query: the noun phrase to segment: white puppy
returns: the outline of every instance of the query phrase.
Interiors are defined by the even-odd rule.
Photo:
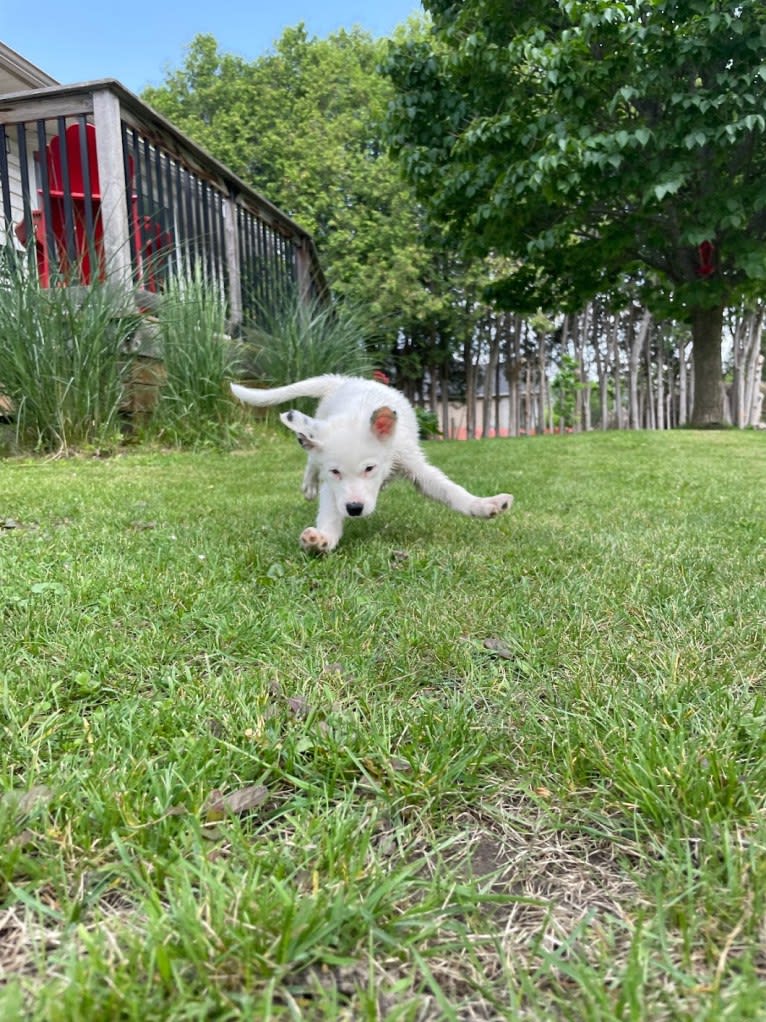
[[[335,548],[341,537],[346,517],[366,517],[374,511],[381,486],[395,474],[410,479],[423,494],[467,515],[486,518],[497,516],[511,506],[514,497],[506,493],[484,498],[474,496],[427,462],[418,442],[418,425],[413,407],[401,393],[375,380],[328,374],[274,389],[254,389],[232,384],[232,392],[240,401],[259,407],[275,405],[303,397],[321,398],[313,418],[293,409],[281,414],[281,421],[295,433],[309,456],[301,490],[307,499],[319,498],[316,527],[305,528],[299,539],[304,549],[319,552],[327,552]]]

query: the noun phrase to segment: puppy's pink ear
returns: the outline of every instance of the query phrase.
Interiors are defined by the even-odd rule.
[[[382,406],[373,412],[370,419],[372,431],[378,439],[384,440],[390,437],[393,433],[396,424],[397,414],[394,410],[387,406]]]

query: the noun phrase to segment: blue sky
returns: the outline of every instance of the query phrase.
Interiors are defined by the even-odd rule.
[[[183,62],[186,48],[195,35],[206,32],[215,36],[221,49],[251,60],[270,50],[285,28],[304,22],[310,35],[324,37],[340,29],[358,25],[375,36],[386,36],[412,13],[423,12],[419,0],[213,0],[132,0],[126,4],[99,0],[82,0],[70,6],[48,0],[24,3],[19,0],[0,0],[0,40],[63,84],[105,78],[115,78],[132,91],[139,92],[146,86],[162,83],[166,68],[178,68]]]

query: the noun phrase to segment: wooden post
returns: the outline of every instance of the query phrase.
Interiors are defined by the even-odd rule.
[[[108,278],[119,286],[127,288],[132,287],[132,273],[129,232],[128,198],[125,180],[120,105],[118,95],[104,88],[93,93],[93,112],[100,186],[104,252]]]
[[[243,314],[240,261],[237,227],[237,205],[234,195],[230,194],[223,204],[225,257],[227,265],[229,285],[228,301],[229,305],[229,320],[228,329],[232,336],[237,336],[241,330]]]
[[[306,241],[302,241],[296,244],[296,259],[298,292],[301,303],[306,303],[310,302],[312,295],[311,260]]]

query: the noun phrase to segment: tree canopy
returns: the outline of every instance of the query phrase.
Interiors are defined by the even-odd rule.
[[[386,68],[398,92],[388,118],[388,136],[419,196],[471,253],[495,252],[513,258],[513,269],[494,290],[508,309],[575,308],[595,294],[614,291],[626,274],[632,274],[649,306],[692,323],[696,387],[693,421],[699,425],[721,422],[721,327],[723,306],[757,294],[766,278],[766,10],[762,0],[626,0],[622,2],[559,0],[424,0],[434,20],[432,37],[401,42],[390,57]]]
[[[312,233],[334,294],[365,310],[379,324],[380,334],[394,357],[384,360],[404,387],[420,382],[427,368],[433,372],[448,362],[453,351],[472,337],[476,320],[487,311],[479,302],[486,283],[483,264],[472,265],[441,242],[442,228],[424,223],[423,207],[383,140],[383,120],[395,94],[391,82],[379,71],[389,42],[374,39],[361,30],[341,31],[326,38],[309,37],[303,25],[286,29],[270,52],[250,62],[220,51],[213,36],[201,35],[192,40],[181,68],[168,73],[164,85],[146,90],[142,97]],[[423,38],[427,28],[415,18],[394,33],[398,40]]]
[[[214,37],[202,35],[192,41],[182,68],[169,73],[163,86],[146,90],[143,97],[260,192],[300,222],[314,236],[333,292],[365,307],[390,329],[410,330],[445,311],[445,298],[429,285],[436,275],[433,251],[424,244],[419,203],[381,140],[381,123],[392,96],[392,86],[378,71],[384,44],[359,30],[339,32],[325,39],[310,38],[302,25],[286,29],[273,51],[251,62],[220,52]]]

